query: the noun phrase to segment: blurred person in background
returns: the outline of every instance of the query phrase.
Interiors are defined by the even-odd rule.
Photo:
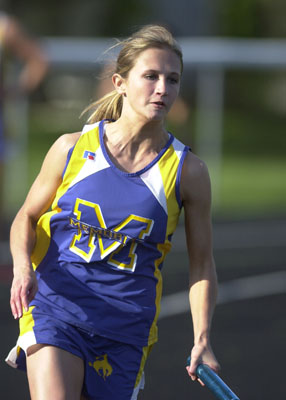
[[[5,225],[7,222],[4,215],[3,204],[4,177],[5,159],[6,150],[5,147],[5,123],[3,115],[3,108],[6,97],[27,95],[37,88],[47,73],[48,65],[47,58],[38,43],[27,34],[17,20],[13,17],[3,12],[0,12],[0,239],[6,239]],[[4,64],[8,57],[11,57],[22,64],[19,76],[17,82],[13,82],[10,88],[5,85],[5,77]]]
[[[210,345],[210,329],[217,296],[217,279],[212,250],[210,181],[206,165],[165,128],[165,119],[179,93],[183,63],[181,49],[171,34],[164,27],[151,25],[144,27],[122,42],[112,80],[115,89],[88,107],[91,114],[82,132],[61,136],[50,149],[24,204],[17,214],[11,229],[11,247],[14,269],[10,303],[13,317],[20,320],[20,335],[15,348],[11,350],[6,360],[12,366],[27,370],[31,398],[45,400],[114,399],[118,400],[137,399],[138,392],[144,385],[144,368],[146,360],[157,339],[157,327],[162,291],[162,278],[161,271],[165,257],[171,248],[171,241],[183,207],[185,212],[185,226],[190,265],[190,286],[189,295],[194,334],[187,345],[186,354],[191,354],[191,364],[186,368],[192,380],[196,380],[196,366],[203,361],[216,371],[220,368]]]

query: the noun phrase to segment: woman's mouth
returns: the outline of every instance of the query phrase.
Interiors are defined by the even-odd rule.
[[[160,101],[155,102],[151,103],[153,104],[159,108],[165,108],[165,106],[166,106],[164,102]]]

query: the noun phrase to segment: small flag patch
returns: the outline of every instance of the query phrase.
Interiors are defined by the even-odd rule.
[[[87,150],[85,150],[84,153],[83,158],[91,160],[94,160],[95,158],[95,153]]]

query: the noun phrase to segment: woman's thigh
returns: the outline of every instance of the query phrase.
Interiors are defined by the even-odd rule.
[[[40,344],[29,347],[27,354],[27,370],[30,392],[32,400],[51,400],[79,400],[81,397],[84,375],[84,364],[81,358],[55,346]]]

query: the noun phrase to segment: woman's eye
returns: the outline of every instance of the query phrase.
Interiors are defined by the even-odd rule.
[[[155,80],[156,79],[156,75],[154,74],[149,74],[145,75],[145,78],[149,80]]]
[[[172,84],[177,84],[178,83],[178,79],[176,78],[169,78],[169,82]]]

